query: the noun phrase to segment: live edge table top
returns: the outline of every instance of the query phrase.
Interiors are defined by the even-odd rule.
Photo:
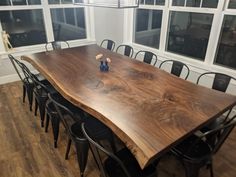
[[[200,86],[181,79],[150,65],[107,50],[95,45],[86,46],[33,54],[32,55],[22,56],[22,59],[27,61],[40,71],[63,96],[74,104],[81,108],[95,117],[111,128],[116,135],[123,141],[135,156],[142,168],[168,150],[184,138],[231,108],[236,104],[236,97],[234,96]],[[99,69],[100,62],[95,60],[95,56],[101,52],[105,56],[111,58],[110,68],[109,72],[101,72]]]

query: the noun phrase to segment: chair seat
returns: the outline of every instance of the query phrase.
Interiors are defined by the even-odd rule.
[[[172,149],[173,152],[178,155],[183,156],[188,159],[192,160],[197,159],[201,159],[202,161],[202,158],[208,157],[211,152],[211,148],[205,141],[201,140],[199,140],[199,137],[195,135],[192,136],[188,138]],[[193,146],[192,148],[193,144],[195,144],[194,149]],[[196,141],[198,141],[197,144],[196,143],[195,145]],[[191,151],[188,150],[191,149]]]
[[[140,167],[134,156],[132,154],[127,148],[125,148],[114,154],[122,161],[122,162],[128,171],[131,176],[132,177],[152,177],[157,176],[157,172],[155,167],[152,165],[146,167],[143,171]],[[121,168],[115,160],[110,157],[109,157],[104,161],[105,168],[109,176],[110,177],[126,177],[126,176]]]
[[[73,138],[77,138],[75,139],[79,138],[81,140],[82,139],[86,140],[86,139],[83,134],[81,130],[81,122],[77,121],[79,122],[74,122],[76,123],[72,124],[70,128]]]

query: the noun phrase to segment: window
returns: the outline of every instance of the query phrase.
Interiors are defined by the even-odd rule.
[[[215,63],[221,65],[232,68],[236,69],[236,59],[235,61],[236,55],[236,16],[230,15],[225,15],[222,27],[221,32],[220,38],[218,46],[218,51],[216,56]]]
[[[4,11],[0,11],[0,18],[2,26],[2,29],[7,32],[10,36],[10,41],[13,47],[17,47],[24,46],[46,43],[46,36],[43,17],[41,9],[36,9],[34,10],[24,10]]]
[[[167,51],[195,58],[200,60],[204,60],[208,43],[211,27],[213,16],[212,14],[207,14],[188,12],[176,12],[172,11],[170,15],[170,20],[168,30],[169,28],[167,43]]]
[[[55,40],[69,40],[82,39],[86,38],[85,18],[84,13],[84,9],[82,8],[58,8],[56,9],[51,9],[51,13],[53,26],[53,31]]]
[[[138,9],[136,12],[136,19],[135,38],[135,43],[136,43],[148,46],[159,49],[160,35],[162,19],[162,10],[154,10],[142,9]]]
[[[230,0],[228,8],[231,9],[236,9],[236,0]]]
[[[218,0],[172,0],[172,6],[178,6],[193,7],[197,7],[212,8],[217,8],[218,2]]]
[[[140,4],[147,5],[165,5],[165,0],[141,0],[140,3]]]
[[[48,41],[59,40],[73,40],[86,39],[86,29],[85,12],[83,7],[75,6],[73,5],[72,0],[43,0],[44,4],[41,4],[41,0],[0,0],[0,23],[2,30],[6,31],[10,36],[10,41],[13,47],[29,46],[39,44],[44,44]],[[51,20],[45,19],[43,18],[46,13],[47,18],[51,18]],[[12,8],[6,7],[8,6],[15,6]],[[50,21],[52,24],[47,23]]]

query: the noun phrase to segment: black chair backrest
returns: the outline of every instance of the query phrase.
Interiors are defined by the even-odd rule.
[[[124,165],[120,159],[115,155],[107,150],[97,142],[90,137],[93,137],[89,135],[89,129],[87,129],[85,123],[82,123],[82,131],[84,135],[87,139],[89,142],[90,148],[92,152],[99,169],[102,177],[107,177],[103,162],[101,156],[102,156],[103,158],[102,153],[107,157],[109,157],[116,161],[119,166],[120,166],[124,173],[127,177],[131,177],[129,173]]]
[[[192,146],[185,152],[187,153],[191,153],[192,149],[196,148],[199,141],[205,141],[211,148],[211,154],[215,154],[220,148],[231,132],[234,128],[236,124],[236,116],[235,116],[218,125],[215,129],[211,130],[208,131],[199,136],[199,137],[196,141],[192,143]]]
[[[109,39],[105,39],[101,42],[100,46],[112,51],[114,50],[115,46],[115,42]],[[105,45],[107,46],[104,46]]]
[[[69,134],[69,135],[73,135],[73,132],[71,130],[71,125],[77,121],[73,112],[72,112],[65,106],[60,103],[60,99],[61,100],[59,95],[57,93],[56,95],[52,94],[48,94],[49,100],[50,101],[52,102],[59,117],[59,118],[62,122],[66,130]]]
[[[133,55],[134,50],[133,49],[131,46],[127,45],[119,45],[116,50],[117,54],[122,48],[123,50],[123,55],[130,57],[134,56]]]
[[[207,72],[202,74],[198,77],[197,82],[198,85],[200,81],[203,76],[210,75],[215,75],[213,81],[212,89],[214,89],[222,92],[226,92],[227,89],[231,80],[231,79],[236,80],[236,78],[230,76],[222,73],[212,72]]]
[[[157,62],[157,55],[149,51],[140,51],[138,52],[137,52],[134,58],[137,59],[138,55],[142,54],[143,56],[144,54],[143,61],[144,62],[150,64],[152,64],[152,60],[153,62],[153,66],[155,66]]]
[[[46,52],[47,51],[49,51],[49,48],[50,44],[53,50],[58,50],[62,49],[62,45],[64,45],[68,48],[70,48],[69,43],[66,41],[52,41],[54,42],[50,42],[45,45]]]
[[[21,62],[20,62],[10,54],[8,56],[14,68],[21,80],[23,82],[24,79],[20,73],[20,72],[17,67],[18,65],[19,69],[20,67],[23,73],[22,66]]]
[[[180,77],[181,74],[184,67],[186,68],[187,72],[185,77],[183,78],[186,80],[188,78],[190,71],[189,67],[184,63],[180,62],[181,61],[170,60],[166,60],[164,61],[160,64],[159,68],[161,68],[165,65],[163,64],[172,63],[171,69],[170,73],[171,71],[171,74],[176,75],[174,76]]]

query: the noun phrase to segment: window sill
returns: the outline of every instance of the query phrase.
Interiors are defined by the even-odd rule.
[[[27,54],[36,53],[45,51],[45,44],[39,44],[41,45],[27,46],[15,48],[13,50],[0,52],[0,60],[8,57],[8,54],[11,54],[15,56],[15,57],[20,56]],[[70,47],[84,46],[83,45],[95,44],[96,42],[97,41],[87,40],[89,39],[85,39],[83,40],[78,40],[68,41]]]

